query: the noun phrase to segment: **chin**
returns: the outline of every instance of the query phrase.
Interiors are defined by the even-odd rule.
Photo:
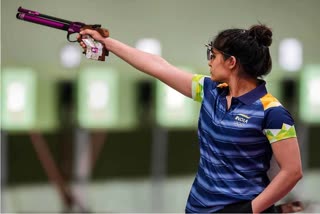
[[[211,74],[211,80],[213,81],[217,81],[217,79],[213,76]]]

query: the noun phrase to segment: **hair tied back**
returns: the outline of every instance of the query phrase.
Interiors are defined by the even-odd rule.
[[[259,45],[262,45],[268,47],[272,44],[272,32],[270,28],[265,25],[259,24],[261,25],[254,25],[249,28],[249,36],[252,36],[257,41]]]

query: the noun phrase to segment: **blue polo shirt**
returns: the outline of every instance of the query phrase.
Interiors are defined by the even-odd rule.
[[[227,83],[220,84],[203,75],[194,75],[192,86],[193,99],[202,103],[200,113],[198,125],[198,135],[200,150],[200,160],[197,174],[194,181],[187,201],[186,212],[199,213],[205,213],[218,211],[226,205],[245,200],[252,200],[263,191],[270,182],[267,176],[267,172],[269,168],[272,155],[271,143],[296,136],[293,119],[288,111],[280,104],[278,100],[268,93],[265,86],[265,82],[261,80],[259,85],[251,91],[239,97],[232,97],[231,105],[228,110],[226,97],[229,89]]]

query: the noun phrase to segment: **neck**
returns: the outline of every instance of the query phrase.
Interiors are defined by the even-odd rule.
[[[257,87],[258,83],[257,79],[251,78],[233,78],[235,79],[231,79],[228,84],[229,88],[229,96],[234,97],[238,97],[247,93]]]

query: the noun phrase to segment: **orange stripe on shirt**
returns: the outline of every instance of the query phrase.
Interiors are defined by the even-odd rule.
[[[264,110],[268,110],[267,109],[272,107],[281,106],[281,104],[274,96],[269,93],[267,94],[261,98],[260,99],[263,105],[264,109]]]

